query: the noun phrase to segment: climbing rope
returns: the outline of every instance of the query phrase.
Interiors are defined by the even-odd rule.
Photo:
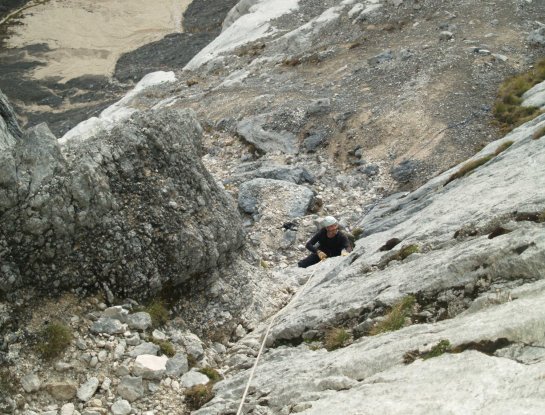
[[[290,306],[305,290],[307,286],[314,276],[317,270],[314,270],[304,285],[287,304],[274,315],[271,320],[268,326],[264,336],[255,362],[250,373],[250,376],[246,385],[237,413],[237,415],[241,415],[243,406],[252,380],[257,366],[262,353],[271,328],[276,318]]]

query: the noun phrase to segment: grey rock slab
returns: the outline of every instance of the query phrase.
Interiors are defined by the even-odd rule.
[[[195,370],[191,370],[183,375],[180,379],[180,383],[182,387],[186,388],[190,388],[196,385],[202,384],[206,384],[211,380],[205,375]]]
[[[168,359],[165,367],[167,376],[177,377],[185,373],[189,370],[189,366],[187,357],[184,354],[178,353],[176,355]]]
[[[127,310],[120,306],[115,306],[107,308],[102,312],[103,317],[106,317],[115,319],[120,321],[125,324],[127,317],[128,313],[129,314],[128,310]]]
[[[159,380],[165,375],[166,369],[166,364],[168,360],[168,356],[161,356],[149,355],[143,354],[145,355],[139,355],[135,360],[133,368],[133,376],[140,376],[144,379]]]
[[[255,117],[245,118],[237,124],[237,133],[247,141],[255,146],[259,150],[265,153],[272,152],[279,152],[287,154],[298,154],[298,142],[297,138],[293,133],[286,131],[279,132],[265,129],[264,125],[267,120],[267,115],[260,115]]]
[[[117,388],[117,393],[121,398],[125,399],[130,402],[133,402],[138,399],[144,395],[144,387],[143,382],[141,377],[124,376],[121,379],[119,384]]]
[[[139,312],[128,315],[126,320],[128,325],[131,329],[144,330],[149,329],[152,325],[152,320],[150,314],[146,312]]]
[[[116,319],[105,317],[100,317],[97,321],[93,322],[93,323],[90,329],[93,333],[116,334],[121,334],[126,330],[127,326],[120,321]]]
[[[240,208],[245,212],[254,214],[259,213],[269,208],[273,208],[277,210],[286,218],[297,218],[305,215],[311,203],[315,193],[307,187],[279,180],[263,179],[258,178],[244,183],[240,186],[238,200]]]
[[[521,104],[521,106],[526,107],[545,107],[545,80],[530,89],[523,94],[522,97],[524,100]]]
[[[533,120],[517,128],[502,139],[489,144],[469,160],[450,169],[433,179],[418,189],[390,203],[390,206],[380,210],[380,218],[371,211],[357,226],[365,229],[365,235],[389,230],[389,234],[410,235],[415,238],[428,237],[451,239],[453,234],[467,224],[483,224],[498,216],[515,211],[533,210],[544,204],[545,196],[537,184],[542,183],[543,165],[545,161],[544,140],[532,140],[532,134],[545,126],[545,115],[540,115]],[[466,163],[494,153],[499,146],[508,140],[515,143],[501,154],[485,164],[466,175],[445,185],[449,178]],[[505,177],[505,180],[496,180],[497,177]],[[381,207],[382,201],[376,206]]]
[[[448,339],[453,346],[476,344],[484,341],[504,338],[513,343],[522,342],[535,345],[545,345],[545,302],[545,290],[543,284],[535,286],[527,296],[498,305],[487,312],[466,315],[432,324],[413,325],[397,331],[371,337],[362,337],[349,346],[330,352],[323,350],[310,350],[305,344],[298,347],[270,349],[263,356],[252,383],[256,390],[266,390],[270,408],[276,413],[288,406],[305,401],[304,397],[321,392],[319,403],[328,409],[312,412],[318,408],[313,401],[311,413],[327,414],[332,413],[333,403],[339,404],[346,396],[351,400],[349,405],[342,404],[342,413],[355,413],[361,404],[356,398],[374,400],[377,396],[369,392],[370,387],[383,388],[391,394],[392,384],[388,380],[399,376],[404,381],[395,382],[404,392],[387,402],[398,402],[404,410],[408,408],[415,396],[419,399],[429,395],[421,392],[430,389],[430,396],[440,389],[448,393],[460,394],[460,399],[467,408],[475,408],[481,404],[492,405],[499,396],[507,396],[506,400],[513,399],[525,388],[535,391],[537,379],[533,374],[543,370],[545,362],[541,361],[534,365],[525,365],[509,359],[498,359],[473,350],[427,360],[418,360],[408,366],[403,363],[403,357],[406,352],[416,350],[428,350],[443,339]],[[248,371],[216,384],[216,396],[210,405],[232,397],[244,386]],[[523,404],[532,406],[535,402],[542,403],[545,393],[533,393],[520,396]],[[437,414],[446,409],[451,399],[433,400]],[[466,375],[470,386],[466,388],[453,387]],[[323,392],[323,386],[338,388],[337,392]],[[411,413],[430,413],[418,406]],[[482,378],[502,380],[498,382],[482,382]],[[413,373],[409,379],[402,375],[409,372]],[[513,392],[508,391],[513,384]],[[505,376],[500,374],[505,369]],[[429,402],[423,398],[422,403]]]
[[[86,402],[92,398],[98,388],[99,384],[99,380],[95,377],[91,377],[77,389],[77,396],[79,400]]]
[[[143,342],[136,347],[128,353],[132,357],[136,357],[140,355],[155,355],[159,352],[160,348],[159,346],[153,343],[149,342]]]
[[[204,354],[204,349],[203,344],[199,337],[192,333],[188,332],[182,334],[180,338],[181,342],[184,346],[188,355],[193,357],[194,359],[199,360]]]

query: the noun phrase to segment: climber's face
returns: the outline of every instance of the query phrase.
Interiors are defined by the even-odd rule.
[[[331,238],[335,236],[338,230],[338,224],[332,224],[334,225],[327,226],[326,229],[328,238]]]

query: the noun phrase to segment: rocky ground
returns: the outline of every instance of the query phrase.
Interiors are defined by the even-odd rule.
[[[264,362],[251,389],[246,414],[332,413],[334,407],[354,415],[363,409],[389,413],[446,413],[445,403],[456,390],[453,413],[539,413],[544,398],[536,384],[514,381],[515,389],[494,381],[507,372],[507,379],[537,379],[542,368],[541,320],[543,245],[541,216],[545,205],[542,191],[543,142],[532,137],[542,127],[543,117],[502,141],[514,141],[510,148],[469,178],[444,186],[459,162],[493,153],[502,142],[492,142],[503,135],[492,121],[492,107],[498,86],[505,77],[529,68],[543,53],[542,26],[535,18],[545,12],[540,1],[519,1],[490,3],[398,0],[394,1],[302,1],[298,10],[276,17],[261,35],[221,52],[221,36],[184,68],[175,68],[176,80],[152,87],[123,104],[140,111],[159,105],[194,109],[203,128],[203,163],[221,187],[239,203],[247,245],[229,267],[207,273],[198,283],[183,286],[184,297],[169,304],[169,321],[155,330],[144,313],[134,317],[144,306],[133,299],[121,301],[122,309],[109,307],[116,302],[105,293],[98,297],[74,298],[71,294],[24,309],[35,297],[29,293],[10,303],[2,303],[4,383],[10,392],[3,402],[5,412],[59,414],[188,413],[188,399],[181,395],[191,386],[211,380],[197,369],[215,367],[226,380],[215,385],[216,397],[200,414],[234,413],[260,344],[264,318],[273,314],[312,275],[309,291],[274,325]],[[305,253],[303,243],[317,228],[320,216],[334,214],[347,230],[363,229],[365,236],[350,257],[327,260],[316,273],[292,267]],[[25,351],[37,341],[38,328],[61,314],[75,337],[62,357],[47,361]],[[417,305],[404,330],[371,337],[368,332],[400,298],[414,294]],[[252,1],[243,2],[222,35],[231,45],[247,27],[239,26]],[[349,331],[348,346],[332,352],[324,348],[326,330],[337,326]],[[429,363],[418,359],[445,338],[454,352]],[[380,249],[396,238],[421,250],[404,260],[395,256],[401,249]],[[479,390],[479,399],[455,382],[464,378],[475,392],[486,373],[489,392]],[[169,359],[152,346],[165,339],[177,354]],[[416,363],[403,367],[404,354],[411,352]],[[448,388],[425,389],[452,378]],[[493,396],[505,396],[500,405],[493,402]],[[375,395],[384,406],[376,407]]]

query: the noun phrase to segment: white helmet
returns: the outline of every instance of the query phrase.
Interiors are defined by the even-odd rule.
[[[323,227],[326,227],[337,224],[337,220],[332,216],[327,216],[323,219],[322,223]]]

